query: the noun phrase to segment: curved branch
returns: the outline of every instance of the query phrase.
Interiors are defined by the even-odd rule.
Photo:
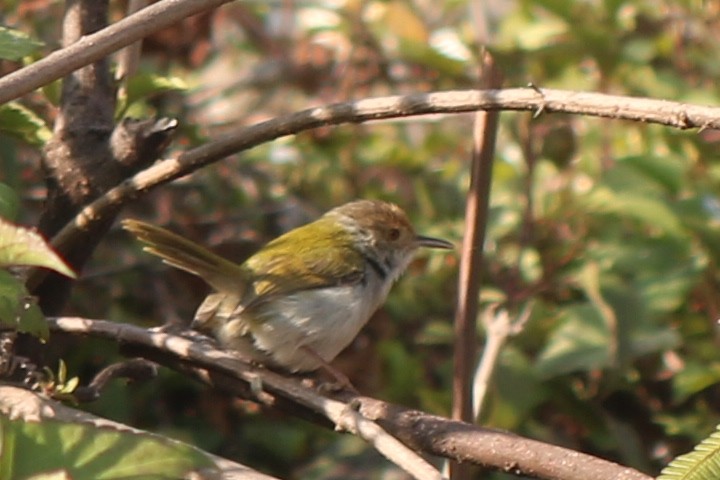
[[[262,368],[251,366],[229,352],[219,350],[203,342],[193,341],[182,336],[113,322],[78,318],[58,318],[50,320],[50,328],[54,331],[109,339],[133,347],[134,353],[140,350],[154,361],[174,369],[186,372],[192,371],[196,378],[237,395],[266,404],[294,408],[296,414],[327,419],[334,425],[343,428],[354,422],[373,421],[384,430],[410,447],[425,453],[537,478],[558,480],[599,479],[648,480],[652,478],[634,470],[582,453],[524,438],[510,433],[495,431],[405,408],[369,398],[338,395],[334,398],[320,394],[314,389],[306,387],[295,377],[282,375]],[[261,395],[257,396],[257,384],[263,385]]]
[[[251,126],[239,127],[225,135],[204,145],[187,151],[174,158],[161,161],[137,174],[113,188],[87,206],[53,238],[53,246],[61,252],[67,250],[93,223],[103,220],[106,212],[111,211],[155,187],[186,175],[213,162],[272,140],[322,126],[434,114],[460,113],[482,110],[507,110],[545,112],[561,112],[653,123],[684,129],[693,128],[720,128],[720,108],[707,107],[653,99],[617,96],[602,94],[531,88],[517,88],[501,90],[475,90],[412,94],[400,96],[380,97],[307,109],[288,115],[271,119]]]
[[[60,318],[51,320],[51,325],[66,333],[87,333],[112,339],[143,349],[161,349],[163,353],[174,355],[176,360],[199,366],[204,369],[215,369],[226,375],[230,374],[245,384],[238,390],[232,390],[234,394],[269,405],[275,402],[269,392],[286,396],[315,413],[319,413],[332,422],[337,430],[342,430],[357,435],[370,443],[384,456],[418,480],[443,480],[441,473],[412,450],[382,429],[377,423],[364,417],[351,405],[316,394],[312,389],[299,385],[295,379],[287,378],[259,367],[255,367],[228,353],[214,349],[205,341],[195,341],[191,338],[166,333],[159,330],[147,330],[130,325],[77,318]],[[194,338],[208,339],[193,332],[187,332]],[[215,383],[210,374],[206,378]]]
[[[0,105],[30,92],[64,76],[75,70],[99,60],[116,51],[185,18],[229,2],[231,0],[163,0],[145,8],[95,33],[81,37],[77,42],[54,52],[40,60],[21,69],[0,78]]]

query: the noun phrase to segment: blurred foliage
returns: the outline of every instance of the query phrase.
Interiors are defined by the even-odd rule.
[[[75,274],[67,265],[52,249],[37,232],[13,224],[0,216],[0,327],[11,328],[21,332],[29,333],[44,339],[48,338],[48,328],[44,318],[35,300],[27,291],[21,277],[10,272],[8,267],[42,267],[54,270],[75,279]],[[0,206],[9,215],[14,215],[16,201],[14,193],[8,188],[0,188],[0,194],[6,199],[0,199]]]
[[[720,421],[720,329],[720,196],[720,135],[713,131],[679,131],[652,125],[573,116],[506,112],[501,115],[481,298],[518,313],[532,299],[534,307],[528,326],[502,352],[482,423],[602,456],[653,473],[709,435]],[[315,105],[389,94],[473,87],[476,83],[476,21],[466,1],[387,0],[309,2],[236,2],[147,38],[139,70],[118,110],[137,116],[175,116],[182,122],[172,149],[179,152],[241,126]],[[332,207],[357,197],[392,199],[408,211],[420,232],[461,242],[473,115],[452,115],[318,129],[267,144],[228,159],[151,193],[126,214],[168,226],[240,262],[262,243]],[[518,0],[485,2],[491,49],[510,87],[527,85],[651,97],[705,104],[719,104],[720,1],[624,0]],[[168,371],[150,385],[114,386],[90,409],[108,417],[174,436],[278,475],[300,478],[303,474],[332,478],[327,466],[335,459],[366,455],[362,446],[329,432],[210,392]],[[394,289],[387,303],[336,362],[364,393],[443,415],[449,413],[457,256],[424,252]],[[207,290],[194,279],[161,266],[120,233],[113,230],[78,283],[70,313],[152,326],[164,322],[187,323]],[[18,194],[22,222],[34,222],[44,191],[38,165],[39,149],[54,118],[54,96],[50,88],[27,97],[10,112],[0,111],[0,179]],[[48,32],[57,31],[58,4],[44,0],[5,3],[4,25],[26,34],[33,56],[58,44]],[[114,358],[106,347],[72,341],[54,349],[84,381]],[[342,478],[362,470],[363,478],[378,478],[388,465],[348,462]],[[20,67],[19,59],[0,62],[2,73]],[[2,122],[5,114],[16,115],[10,125]],[[0,191],[0,207],[10,202]]]
[[[0,59],[16,60],[20,60],[24,57],[29,55],[42,46],[42,43],[34,40],[25,33],[21,31],[0,26]]]
[[[58,421],[50,418],[39,421],[24,421],[1,415],[0,421],[0,475],[4,478],[31,478],[120,479],[135,478],[154,479],[183,478],[193,471],[210,468],[213,464],[207,456],[190,446],[145,433],[122,431],[111,427]],[[28,455],[22,453],[38,449],[39,445],[42,449],[42,455]]]

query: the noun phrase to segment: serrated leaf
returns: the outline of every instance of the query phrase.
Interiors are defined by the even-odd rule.
[[[53,251],[39,234],[29,229],[15,225],[0,218],[0,267],[4,267],[16,265],[45,267],[75,279],[75,274],[61,258]]]
[[[0,325],[5,325],[15,330],[37,336],[43,339],[47,339],[49,335],[48,326],[42,313],[32,297],[28,293],[23,283],[6,271],[0,269]]]
[[[12,136],[20,139],[32,145],[40,146],[45,144],[51,138],[52,133],[42,118],[37,115],[31,110],[17,102],[11,102],[0,106],[0,130]]]
[[[697,445],[692,452],[680,456],[676,458],[666,467],[662,471],[656,480],[704,480],[720,478],[720,425],[714,433]]]
[[[19,60],[35,51],[43,46],[43,43],[30,38],[28,35],[21,31],[0,26],[0,59],[15,60]]]
[[[134,478],[153,479],[186,478],[190,472],[213,467],[213,463],[207,455],[188,445],[150,434],[119,430],[114,428],[44,419],[40,422],[29,422],[9,419],[1,415],[0,424],[2,430],[1,439],[0,472],[9,473],[5,478],[54,478],[45,476],[66,472],[69,478],[88,478],[109,480]]]

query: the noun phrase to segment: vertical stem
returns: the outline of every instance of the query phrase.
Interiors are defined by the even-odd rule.
[[[520,239],[521,249],[524,249],[532,243],[534,232],[534,215],[535,211],[533,190],[537,163],[538,159],[535,150],[534,132],[531,123],[533,119],[529,116],[519,119],[522,124],[520,131],[520,143],[525,161],[527,170],[523,180],[523,192],[525,203]]]
[[[499,116],[499,112],[478,112],[475,119],[470,184],[466,205],[466,214],[465,218],[466,232],[462,247],[459,280],[458,303],[454,327],[454,367],[452,419],[473,422],[472,392],[473,376],[477,347],[476,320],[478,316],[480,277],[483,260],[483,252],[490,198],[492,171]],[[499,73],[489,53],[483,51],[481,80],[484,88],[496,88],[501,82]],[[469,475],[465,467],[454,463],[451,467],[451,478],[456,479],[467,478]]]
[[[486,340],[481,358],[476,369],[473,381],[473,418],[479,421],[489,385],[499,357],[501,350],[507,339],[510,333],[511,326],[509,317],[506,311],[502,311],[498,312],[496,308],[488,308],[484,315],[484,321],[486,333]]]
[[[458,305],[455,320],[454,369],[452,418],[473,423],[473,374],[477,353],[477,342],[476,321],[478,316],[479,296],[484,244],[489,206],[493,162],[499,112],[477,112],[475,116],[471,162],[471,177],[466,206],[465,226],[466,232],[462,248],[459,279]],[[477,43],[481,46],[479,60],[479,88],[487,87],[494,88],[500,85],[499,73],[491,56],[485,48],[490,40],[490,28],[485,5],[479,0],[469,2]],[[450,462],[449,467],[450,478],[454,480],[465,480],[471,478],[472,472],[470,465]]]

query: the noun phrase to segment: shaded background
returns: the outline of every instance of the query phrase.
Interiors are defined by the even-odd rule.
[[[481,301],[499,302],[515,315],[532,301],[532,315],[525,329],[503,349],[482,423],[618,461],[652,474],[710,433],[719,422],[718,275],[720,212],[717,131],[683,132],[659,126],[559,115],[501,114]],[[249,124],[316,105],[391,94],[475,87],[477,79],[477,24],[466,1],[392,0],[288,2],[236,2],[150,37],[118,115],[176,117],[181,124],[167,157],[222,134],[230,126]],[[320,129],[276,141],[225,160],[148,194],[124,214],[171,228],[239,262],[271,238],[337,205],[359,197],[390,199],[406,209],[420,232],[460,243],[472,132],[472,114],[425,117]],[[536,86],[661,98],[703,104],[718,104],[719,1],[487,1],[487,21],[492,51],[508,86]],[[205,389],[172,372],[162,371],[159,379],[143,385],[114,384],[88,411],[178,438],[272,474],[292,478],[374,478],[394,473],[361,442]],[[423,252],[358,338],[335,362],[364,394],[443,415],[449,414],[457,256]],[[76,286],[66,313],[150,326],[166,322],[187,323],[208,289],[200,281],[161,265],[116,228],[110,232]],[[45,194],[39,151],[53,120],[59,89],[53,85],[23,100],[41,122],[20,131],[15,124],[0,124],[0,180],[18,194],[21,222],[35,225]],[[3,1],[2,22],[39,40],[36,58],[58,47],[62,4],[45,0]],[[88,341],[71,345],[61,339],[52,343],[47,360],[52,368],[60,355],[84,381],[116,358],[115,346]],[[2,60],[0,73],[17,69],[22,62]],[[115,19],[121,18],[124,4],[112,2]]]

